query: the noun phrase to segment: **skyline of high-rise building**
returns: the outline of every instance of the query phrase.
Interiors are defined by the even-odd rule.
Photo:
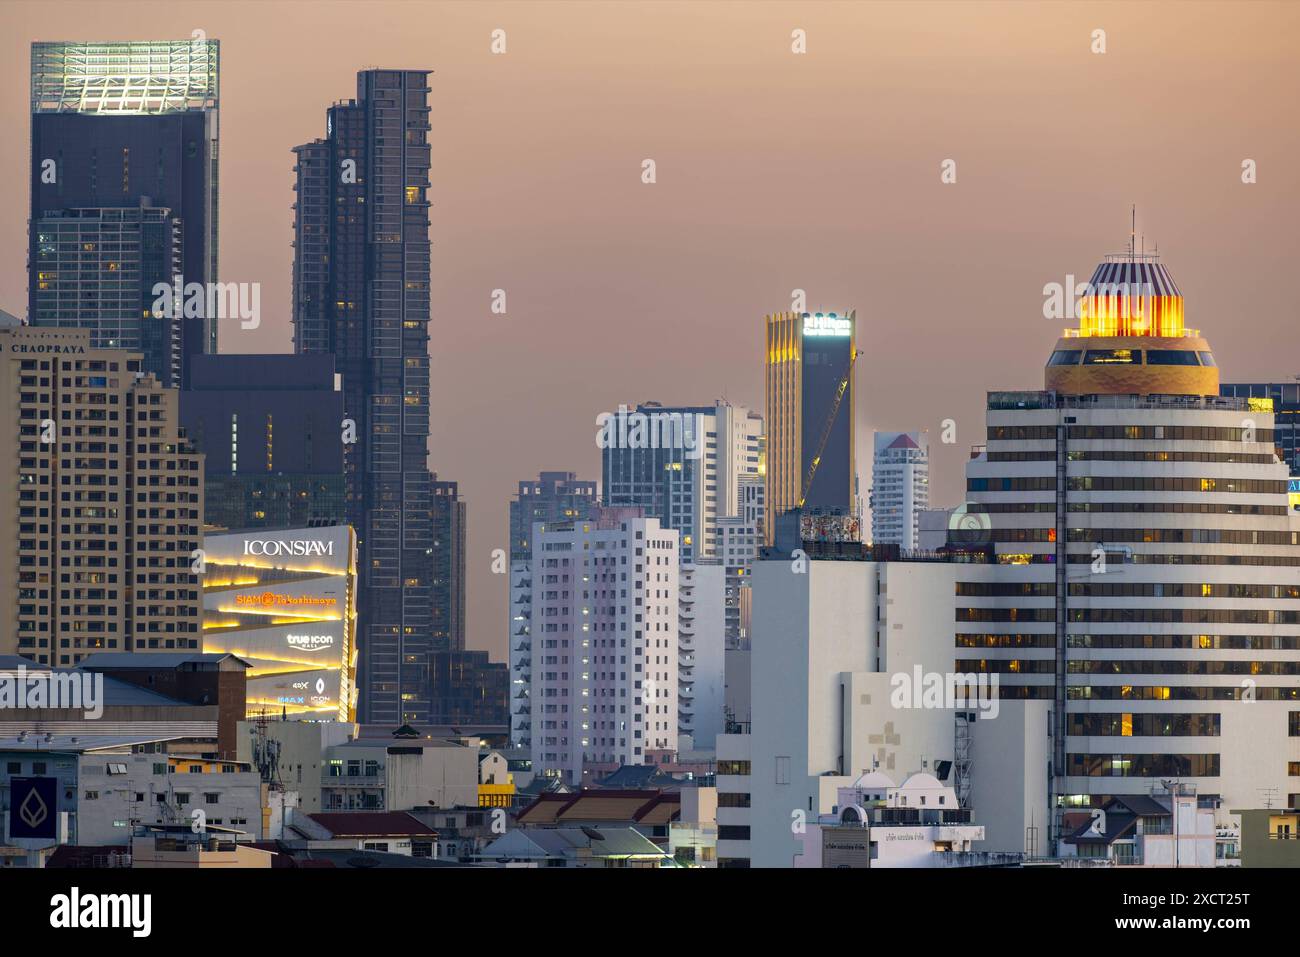
[[[429,133],[428,71],[370,69],[357,73],[357,96],[327,108],[326,137],[294,148],[296,159],[293,318],[295,352],[332,352],[342,381],[346,415],[353,425],[345,456],[349,522],[357,531],[360,556],[360,713],[365,721],[398,724],[424,721],[432,713],[430,656],[440,645],[435,635],[434,478],[428,466],[429,410]]]
[[[964,913],[1030,912],[1023,929],[1248,929],[1285,915],[1283,882],[1244,871],[1300,861],[1300,402],[1287,355],[1287,251],[1300,194],[1277,167],[1295,135],[1284,118],[1300,10],[1207,1],[1194,18],[1135,5],[1086,16],[1081,5],[942,4],[918,14],[904,5],[672,9],[633,4],[488,3],[502,15],[381,0],[151,8],[8,0],[0,19],[17,45],[39,36],[185,36],[177,41],[38,42],[14,56],[0,110],[17,176],[0,176],[12,244],[0,254],[0,309],[0,380],[16,416],[0,437],[10,481],[0,483],[0,597],[10,607],[0,666],[0,869],[107,868],[101,894],[80,885],[49,898],[49,924],[180,940],[182,869],[273,869],[286,892],[267,914],[299,904],[298,871],[330,867],[377,887],[381,870],[740,868],[966,870]],[[1139,231],[1133,198],[1157,211],[1144,228],[1176,240],[1181,284]],[[1096,209],[1123,201],[1128,249],[1107,257]],[[1099,907],[1061,909],[1101,869],[1125,885]],[[936,907],[894,881],[877,903],[893,918]],[[239,329],[220,321],[249,287],[269,308]],[[1082,143],[1039,122],[1052,108],[1098,135]],[[119,895],[123,868],[171,873]],[[15,926],[31,921],[30,879],[15,884]],[[755,144],[794,115],[795,139]],[[1170,151],[1170,136],[1214,147]]]
[[[1287,503],[1287,465],[1276,456],[1270,398],[1220,396],[1219,370],[1207,339],[1184,325],[1182,294],[1157,256],[1130,252],[1106,258],[1094,274],[1075,329],[1067,329],[1047,359],[1043,391],[989,392],[986,442],[966,465],[969,502],[952,516],[947,553],[919,561],[870,547],[848,555],[838,544],[804,541],[811,560],[804,575],[792,575],[784,553],[756,563],[752,734],[719,742],[720,752],[747,754],[745,845],[727,848],[742,865],[789,866],[794,847],[786,825],[792,804],[831,814],[831,790],[865,773],[927,768],[953,786],[961,808],[983,823],[988,850],[1030,856],[1098,857],[1115,864],[1173,865],[1182,849],[1104,826],[1087,834],[1099,811],[1132,806],[1152,808],[1175,795],[1205,813],[1193,826],[1205,837],[1189,859],[1204,867],[1233,852],[1233,812],[1274,793],[1279,806],[1300,806],[1292,754],[1300,723],[1300,613],[1287,605],[1300,597],[1300,528]],[[922,697],[922,683],[938,675],[937,697]],[[792,709],[777,698],[791,687],[799,690]]]
[[[218,280],[218,154],[220,47],[218,40],[109,42],[33,42],[31,49],[31,120],[28,317],[32,325],[86,328],[97,348],[122,348],[142,353],[145,368],[165,386],[179,387],[186,381],[188,356],[217,351],[217,313],[207,289]],[[170,286],[203,285],[203,315],[195,315],[167,292],[166,309],[156,309],[158,282]]]
[[[1299,595],[1300,537],[1287,502],[1288,468],[1274,453],[1273,414],[1266,401],[1220,396],[1220,373],[1207,339],[1184,325],[1183,295],[1159,257],[1128,251],[1100,263],[1080,304],[1079,325],[1058,341],[1046,365],[1044,392],[989,392],[986,450],[967,465],[970,520],[962,533],[993,550],[1000,574],[959,582],[957,670],[998,675],[1004,696],[1046,701],[1053,719],[1049,793],[1054,841],[1063,839],[1062,816],[1069,807],[1095,807],[1104,796],[1137,792],[1175,778],[1227,808],[1250,805],[1261,788],[1288,789],[1288,712],[1300,699],[1293,677],[1300,672],[1300,612],[1287,607]]]
[[[739,487],[739,507],[735,516],[718,520],[718,555],[725,569],[726,606],[725,611],[725,629],[727,648],[737,649],[747,642],[750,621],[751,593],[749,582],[753,561],[763,543],[765,508],[765,481],[761,474],[743,477]]]

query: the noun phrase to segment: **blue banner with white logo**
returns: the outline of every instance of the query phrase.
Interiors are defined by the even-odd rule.
[[[57,779],[53,777],[15,777],[10,779],[10,798],[9,833],[10,839],[57,839]]]

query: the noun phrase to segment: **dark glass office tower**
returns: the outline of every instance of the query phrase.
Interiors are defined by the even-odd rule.
[[[435,704],[429,723],[441,725],[504,726],[508,724],[507,701],[509,675],[506,663],[491,662],[486,651],[451,650],[435,652],[431,661],[432,683]]]
[[[509,503],[510,545],[510,561],[530,561],[532,557],[532,535],[534,523],[585,520],[598,503],[597,482],[578,479],[575,472],[541,471],[538,479],[519,481],[517,497]]]
[[[432,514],[434,536],[433,623],[434,651],[462,651],[465,645],[465,580],[466,503],[459,498],[458,482],[437,480],[436,472],[433,478]]]
[[[193,356],[190,387],[180,393],[181,423],[197,451],[205,454],[205,523],[233,530],[295,528],[341,524],[347,521],[341,428],[344,412],[343,394],[336,386],[333,357],[326,354],[295,355],[249,354]]]
[[[856,463],[854,421],[854,381],[856,316],[853,310],[843,314],[783,312],[766,316],[766,354],[767,448],[765,500],[765,541],[769,546],[775,541],[778,518],[789,511],[808,509],[848,514],[856,512]]]
[[[428,340],[430,259],[428,186],[430,161],[427,71],[369,70],[359,73],[357,97],[328,108],[326,138],[296,148],[295,258],[293,276],[295,350],[301,353],[332,352],[341,375],[346,416],[355,423],[355,441],[345,447],[348,519],[357,532],[360,558],[359,582],[360,715],[363,722],[427,724],[431,698],[430,655],[434,650],[434,581],[433,478],[427,466],[429,361]]]
[[[173,388],[186,381],[188,356],[216,350],[216,320],[213,316],[171,319],[155,317],[151,310],[156,282],[209,283],[217,282],[219,42],[211,39],[112,43],[34,42],[31,52],[31,205],[29,225],[29,320],[33,325],[89,328],[94,346],[142,352],[145,368]]]

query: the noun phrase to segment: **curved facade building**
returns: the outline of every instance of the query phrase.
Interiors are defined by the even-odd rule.
[[[251,530],[207,535],[205,545],[203,646],[205,653],[233,653],[248,663],[246,713],[251,718],[261,715],[290,715],[300,719],[350,721],[356,720],[357,609],[356,594],[357,551],[355,533],[346,525],[279,530]]]
[[[1103,262],[1079,308],[1080,328],[1065,331],[1047,362],[1044,391],[989,393],[986,451],[968,464],[968,538],[993,550],[994,563],[972,567],[957,583],[957,671],[998,673],[1001,699],[1043,699],[1050,710],[1049,806],[1057,841],[1064,810],[1099,807],[1112,795],[1150,794],[1153,788],[1189,785],[1224,824],[1231,808],[1300,802],[1300,522],[1288,507],[1288,468],[1275,454],[1271,401],[1219,396],[1219,372],[1208,341],[1183,325],[1183,299],[1167,270],[1154,256],[1123,256]]]

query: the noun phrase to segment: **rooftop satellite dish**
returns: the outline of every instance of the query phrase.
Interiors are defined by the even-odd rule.
[[[605,839],[601,833],[595,829],[584,825],[580,827],[582,831],[591,841],[604,841]]]

